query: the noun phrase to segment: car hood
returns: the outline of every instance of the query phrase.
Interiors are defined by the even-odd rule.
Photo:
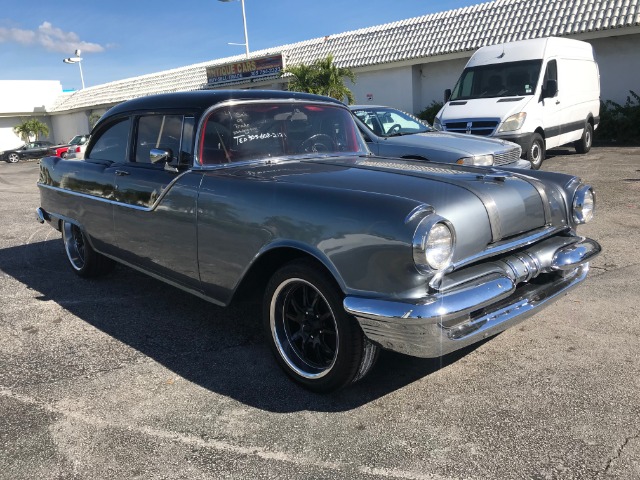
[[[315,189],[338,189],[411,199],[417,204],[426,204],[435,208],[436,213],[451,221],[454,225],[461,243],[476,248],[480,238],[486,244],[495,242],[552,224],[561,224],[565,222],[561,200],[555,192],[546,192],[547,187],[531,176],[504,170],[429,162],[367,156],[363,157],[340,157],[326,158],[309,161],[286,162],[243,168],[235,173],[256,179],[304,185],[306,191],[311,192]]]
[[[437,116],[441,123],[455,120],[484,118],[485,119],[494,119],[500,122],[504,120],[511,115],[520,111],[524,111],[527,104],[533,97],[533,95],[518,97],[486,98],[480,98],[467,100],[451,101],[446,103]]]
[[[381,140],[391,145],[403,146],[423,150],[433,150],[441,153],[445,152],[453,157],[441,160],[454,161],[463,157],[478,155],[493,154],[510,150],[518,146],[510,142],[502,140],[484,137],[448,132],[440,132],[434,131],[429,132],[390,137]]]

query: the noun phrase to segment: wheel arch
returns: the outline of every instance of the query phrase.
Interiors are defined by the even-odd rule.
[[[278,244],[271,247],[261,252],[246,270],[232,296],[230,303],[235,303],[248,300],[254,300],[263,293],[270,278],[280,268],[290,262],[297,260],[306,260],[323,270],[333,279],[338,289],[343,292],[345,291],[344,284],[334,265],[325,257],[318,252],[313,251],[306,246],[295,244]]]

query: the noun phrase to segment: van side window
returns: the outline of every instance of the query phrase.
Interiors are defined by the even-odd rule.
[[[547,65],[543,79],[543,86],[542,84],[543,94],[547,90],[549,81],[555,81],[557,86],[558,79],[557,72],[557,60],[550,60]]]

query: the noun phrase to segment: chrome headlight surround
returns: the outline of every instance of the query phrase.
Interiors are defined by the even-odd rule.
[[[455,230],[452,224],[448,220],[436,215],[430,215],[422,220],[416,229],[413,239],[413,257],[415,265],[419,272],[423,274],[433,274],[445,271],[451,264],[455,247],[456,239]]]
[[[491,153],[486,155],[477,155],[470,157],[464,157],[460,159],[455,163],[465,165],[484,166],[492,166],[494,163],[494,157]]]
[[[582,184],[576,190],[573,197],[572,206],[572,215],[574,223],[579,224],[583,224],[589,222],[593,217],[596,204],[596,196],[594,190],[590,185]]]
[[[521,112],[512,115],[505,120],[500,127],[497,133],[507,132],[519,130],[523,125],[526,118],[526,112]]]

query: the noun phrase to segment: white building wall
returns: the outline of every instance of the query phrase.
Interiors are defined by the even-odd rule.
[[[62,144],[67,143],[70,139],[76,135],[87,134],[90,132],[89,123],[89,111],[83,111],[60,115],[51,116],[52,130],[52,136],[54,143]]]
[[[473,52],[470,52],[468,57],[427,63],[420,65],[419,71],[420,87],[420,95],[419,104],[415,105],[414,113],[418,113],[423,110],[434,102],[444,102],[444,90],[453,88],[468,60]]]
[[[388,105],[408,112],[413,113],[413,99],[412,70],[411,66],[383,69],[375,71],[366,71],[362,72],[354,69],[356,76],[356,84],[351,84],[347,80],[347,84],[354,94],[356,104]]]
[[[635,34],[589,40],[593,47],[599,68],[602,100],[611,100],[624,105],[630,89],[640,95],[640,51],[640,34]]]

